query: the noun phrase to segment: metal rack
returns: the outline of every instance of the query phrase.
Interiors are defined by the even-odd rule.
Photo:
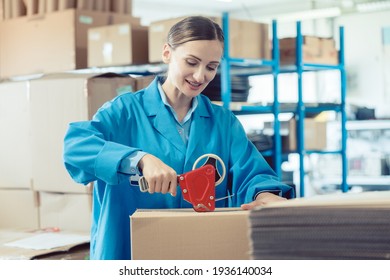
[[[278,117],[281,112],[289,112],[294,113],[297,118],[297,150],[296,152],[299,156],[299,193],[301,197],[305,196],[305,183],[304,179],[305,175],[304,160],[305,156],[315,153],[324,154],[337,154],[341,156],[342,160],[342,178],[341,189],[344,193],[348,191],[347,176],[347,158],[346,151],[347,139],[345,102],[346,94],[346,74],[344,62],[344,28],[340,26],[339,31],[340,48],[339,53],[339,65],[308,64],[303,62],[302,51],[303,37],[301,33],[301,22],[296,23],[297,36],[296,43],[296,64],[286,67],[279,65],[280,61],[279,56],[279,40],[277,34],[277,23],[274,19],[272,23],[272,60],[250,60],[239,58],[233,58],[229,56],[229,17],[228,13],[223,13],[222,22],[222,26],[225,37],[224,59],[222,60],[221,71],[221,80],[222,98],[223,106],[240,114],[257,114],[272,113],[274,117],[274,123],[273,148],[271,152],[273,160],[273,167],[279,178],[282,178],[282,173],[281,166],[284,156],[282,153],[282,147],[280,131],[280,122]],[[304,121],[306,113],[317,113],[323,111],[334,111],[341,114],[341,146],[340,150],[330,151],[304,150]],[[239,110],[231,102],[230,96],[231,92],[231,76],[234,72],[244,74],[247,69],[246,75],[264,74],[273,75],[273,96],[274,100],[272,106],[240,105]],[[340,104],[333,104],[314,106],[307,106],[303,101],[303,78],[304,72],[315,71],[320,71],[322,70],[336,70],[340,72],[341,84],[341,97]],[[281,110],[281,105],[278,99],[278,76],[283,73],[296,73],[298,81],[298,101],[296,105],[288,110]]]

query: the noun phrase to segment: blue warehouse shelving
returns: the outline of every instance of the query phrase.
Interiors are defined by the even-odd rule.
[[[283,155],[280,128],[279,114],[287,111],[295,114],[297,121],[297,151],[292,151],[297,153],[299,157],[299,194],[301,197],[305,196],[305,174],[304,157],[314,153],[323,154],[336,154],[341,156],[342,162],[342,168],[341,189],[344,193],[348,191],[347,178],[347,157],[346,153],[347,147],[346,113],[345,109],[346,89],[346,75],[344,61],[344,31],[343,27],[339,27],[339,65],[308,64],[303,62],[302,51],[303,37],[301,33],[301,22],[296,22],[296,61],[295,65],[285,66],[280,66],[279,51],[279,41],[277,33],[277,21],[272,22],[272,60],[258,60],[229,57],[229,17],[228,13],[223,13],[223,28],[225,36],[225,44],[224,57],[221,67],[221,91],[223,106],[234,111],[238,114],[258,114],[271,113],[274,117],[273,149],[265,154],[272,155],[273,161],[273,167],[279,178],[282,178],[282,172],[281,168],[282,162],[286,155]],[[324,111],[334,111],[341,115],[340,119],[341,127],[341,146],[339,150],[329,151],[331,150],[305,150],[304,135],[304,120],[307,113],[318,113]],[[231,101],[231,77],[233,73],[237,73],[241,75],[249,75],[267,74],[273,76],[273,104],[269,106],[241,105],[237,108]],[[330,104],[314,106],[309,106],[303,102],[303,81],[305,72],[316,71],[321,71],[324,70],[335,70],[340,72],[340,83],[341,95],[339,104]],[[278,96],[278,76],[284,73],[296,73],[298,82],[298,100],[296,105],[286,110],[281,107]]]

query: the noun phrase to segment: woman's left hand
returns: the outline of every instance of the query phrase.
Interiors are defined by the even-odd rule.
[[[267,192],[263,192],[265,193],[260,193],[256,198],[256,200],[250,203],[240,205],[243,210],[250,210],[258,206],[263,206],[268,205],[274,202],[282,201],[287,200],[286,198]]]

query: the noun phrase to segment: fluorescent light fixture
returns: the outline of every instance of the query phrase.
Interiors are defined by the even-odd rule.
[[[271,19],[275,19],[280,22],[300,21],[305,20],[316,19],[329,18],[336,17],[341,15],[341,11],[339,7],[334,7],[332,8],[316,9],[301,11],[290,13],[276,15],[271,18]]]
[[[377,1],[373,2],[361,3],[357,4],[356,8],[358,12],[370,12],[381,11],[385,9],[390,9],[390,1]]]
[[[234,0],[215,0],[218,2],[225,2],[230,3]]]

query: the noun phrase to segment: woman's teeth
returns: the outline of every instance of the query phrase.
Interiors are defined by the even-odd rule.
[[[199,87],[201,84],[199,83],[188,81],[187,81],[189,84],[195,87]]]

